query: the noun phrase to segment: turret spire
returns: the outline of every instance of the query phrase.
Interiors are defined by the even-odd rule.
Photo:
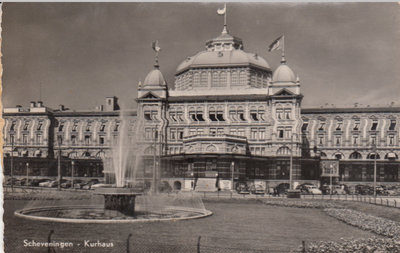
[[[224,25],[222,33],[225,34],[229,33],[228,32],[227,25],[227,15],[226,2],[224,5],[224,8],[220,9],[217,10],[217,14],[222,16],[223,14],[224,18]]]
[[[157,40],[153,42],[152,45],[153,50],[156,52],[155,58],[155,62],[154,66],[157,70],[159,67],[158,57],[159,51],[162,49],[159,46],[158,40]]]

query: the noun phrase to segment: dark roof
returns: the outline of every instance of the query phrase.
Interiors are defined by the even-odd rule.
[[[396,113],[400,112],[400,107],[370,107],[362,108],[354,107],[352,108],[302,108],[301,110],[301,114],[318,114],[339,113],[377,113],[392,112],[392,113],[396,112]]]

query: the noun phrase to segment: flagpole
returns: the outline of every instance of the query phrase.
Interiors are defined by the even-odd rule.
[[[227,14],[226,3],[224,3],[224,7],[225,11],[224,16],[224,27],[228,26],[227,25]]]
[[[285,37],[283,33],[282,40],[282,58],[281,63],[285,63],[286,62],[285,57]]]

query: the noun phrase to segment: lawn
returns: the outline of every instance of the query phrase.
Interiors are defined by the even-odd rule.
[[[347,238],[367,238],[373,236],[373,234],[345,224],[327,215],[320,209],[289,208],[265,205],[254,200],[205,200],[205,207],[214,213],[211,217],[195,220],[171,222],[161,222],[138,224],[74,224],[43,222],[27,220],[14,217],[13,212],[27,205],[27,200],[5,200],[5,212],[4,216],[5,228],[5,244],[6,252],[28,252],[24,245],[23,239],[42,241],[46,242],[50,230],[54,230],[53,240],[74,242],[74,252],[82,252],[82,244],[78,248],[77,243],[87,240],[106,242],[113,242],[114,248],[97,248],[93,249],[85,248],[83,252],[126,252],[126,239],[131,232],[130,247],[133,252],[196,252],[196,244],[200,235],[202,252],[238,252],[262,250],[270,252],[286,252],[301,245],[301,241],[336,240],[342,237]],[[29,252],[48,252],[45,248],[37,249],[29,248]],[[58,250],[56,252],[71,252],[71,249]],[[77,200],[71,200],[69,204],[76,204]]]

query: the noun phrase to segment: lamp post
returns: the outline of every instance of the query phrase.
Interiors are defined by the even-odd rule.
[[[59,134],[57,137],[58,147],[58,189],[60,192],[61,188],[61,146],[60,148],[61,143],[60,143],[62,138]]]
[[[11,143],[12,147],[11,154],[11,169],[10,173],[11,177],[11,189],[13,193],[14,190],[14,178],[13,174],[14,166],[13,160],[14,150],[14,135],[11,135]]]
[[[292,176],[293,172],[293,133],[291,137],[290,148],[290,168],[289,175],[290,185],[289,189],[292,190],[293,190],[293,174]]]
[[[373,142],[372,149],[372,150],[374,154],[374,173],[373,190],[374,198],[376,198],[376,177],[377,167],[377,163],[376,158],[377,160],[376,144],[374,143]]]
[[[74,161],[71,161],[71,187],[73,190],[74,186],[74,163],[75,165]]]
[[[156,193],[156,170],[157,165],[156,163],[157,145],[158,132],[157,130],[158,126],[156,126],[154,134],[154,141],[153,146],[154,150],[153,157],[153,170],[152,181],[152,185],[153,193]]]
[[[29,182],[29,164],[27,161],[26,166],[26,175],[27,179],[26,182],[26,186],[28,186]]]
[[[234,169],[235,163],[233,160],[231,163],[231,189],[232,193],[234,189]]]

